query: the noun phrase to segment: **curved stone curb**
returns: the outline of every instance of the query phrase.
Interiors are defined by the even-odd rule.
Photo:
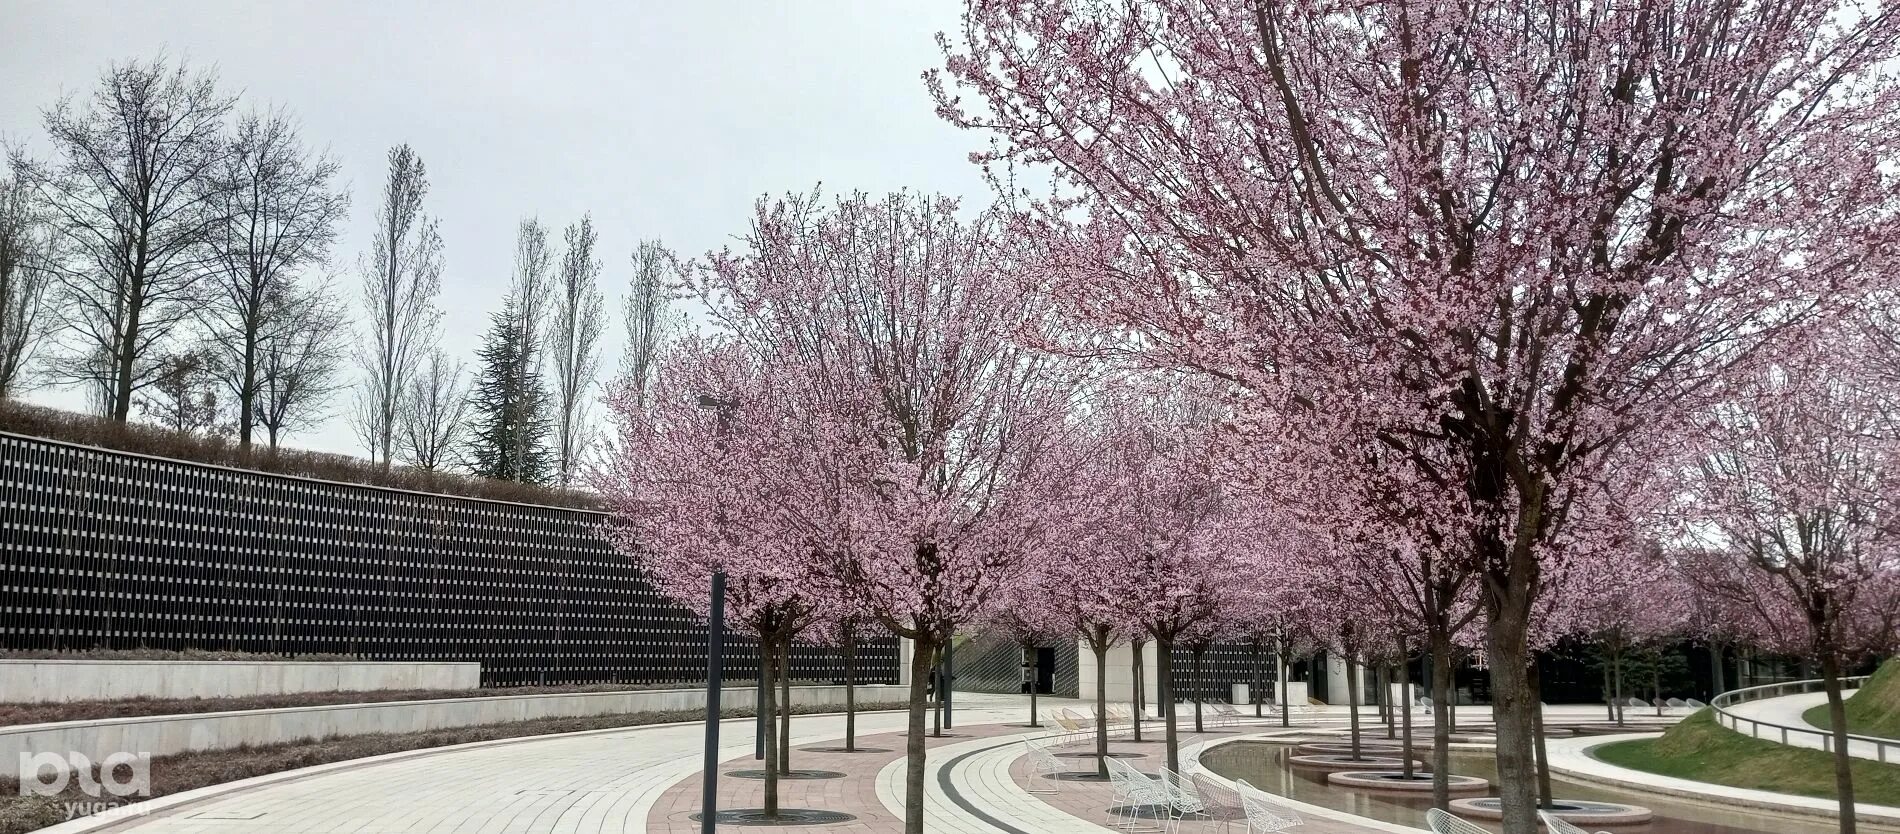
[[[1357,759],[1351,758],[1349,754],[1326,754],[1322,755],[1298,755],[1287,757],[1286,762],[1293,767],[1314,770],[1364,771],[1379,770],[1394,770],[1403,769],[1404,761],[1398,757],[1376,756],[1363,756]],[[1424,763],[1414,760],[1414,767],[1424,767]]]
[[[1552,815],[1578,825],[1633,825],[1649,822],[1653,815],[1650,809],[1627,804],[1576,800],[1553,799],[1554,810],[1546,811]],[[1500,800],[1494,797],[1453,799],[1450,804],[1452,811],[1467,818],[1496,821],[1504,819]]]
[[[145,822],[153,815],[224,796],[355,768],[372,766],[428,756],[529,742],[694,725],[701,725],[703,721],[686,721],[626,726],[515,737],[401,751],[304,767],[206,786],[178,793],[161,796],[124,806],[128,814],[82,817],[37,830],[34,834],[89,834],[111,831]],[[755,718],[722,719],[722,725],[739,722],[752,723]],[[840,713],[813,713],[806,716],[844,714]]]
[[[1648,773],[1611,764],[1590,754],[1590,749],[1621,741],[1652,739],[1653,735],[1645,733],[1629,733],[1619,736],[1595,736],[1553,741],[1549,746],[1551,773],[1582,782],[1638,792],[1819,819],[1837,819],[1836,802],[1829,800],[1738,788]],[[1859,803],[1856,816],[1859,821],[1900,826],[1900,808]]]
[[[1273,794],[1274,801],[1295,811],[1303,816],[1324,819],[1351,824],[1364,829],[1392,834],[1423,834],[1426,830],[1375,819],[1304,802],[1278,794]],[[1273,740],[1269,734],[1262,733],[1212,741],[1202,749],[1202,755],[1216,747],[1237,742],[1269,742]],[[1224,784],[1231,789],[1234,784],[1232,780],[1204,769],[1207,776]]]
[[[1327,774],[1327,781],[1332,784],[1362,789],[1407,792],[1430,792],[1433,788],[1433,780],[1428,772],[1417,773],[1411,780],[1404,779],[1399,771],[1340,771]],[[1478,777],[1450,775],[1448,781],[1448,790],[1453,793],[1488,790],[1490,781]]]

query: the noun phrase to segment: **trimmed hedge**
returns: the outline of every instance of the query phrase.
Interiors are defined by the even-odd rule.
[[[164,458],[278,474],[453,496],[592,510],[602,509],[601,501],[591,493],[442,472],[428,472],[404,466],[384,467],[363,459],[335,454],[254,445],[248,450],[228,439],[184,434],[154,426],[120,422],[94,416],[11,401],[0,401],[0,431],[57,441]]]

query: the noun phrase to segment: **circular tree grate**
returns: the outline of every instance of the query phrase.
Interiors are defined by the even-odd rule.
[[[731,809],[714,812],[716,824],[746,826],[798,826],[824,824],[837,824],[855,821],[856,816],[846,813],[815,809],[781,808],[776,816],[766,816],[764,809]],[[694,821],[702,821],[703,813],[694,813],[689,817]]]
[[[842,778],[847,775],[839,771],[794,769],[778,774],[778,778],[785,780],[813,780]],[[747,769],[725,772],[726,776],[743,779],[762,780],[766,778],[766,771],[762,769]]]
[[[879,754],[893,752],[889,749],[859,746],[849,750],[842,746],[822,746],[816,747],[797,748],[803,752],[822,753],[848,753],[852,754],[869,753]]]

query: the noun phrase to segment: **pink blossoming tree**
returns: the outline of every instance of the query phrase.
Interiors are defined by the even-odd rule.
[[[1476,570],[1495,699],[1505,832],[1534,833],[1529,633],[1546,569],[1610,527],[1579,516],[1578,505],[1617,496],[1613,456],[1624,438],[1668,426],[1735,368],[1851,302],[1866,280],[1892,272],[1900,104],[1887,75],[1900,52],[1900,10],[1824,0],[1710,6],[1679,0],[1597,4],[1408,2],[1371,5],[1314,0],[1114,0],[1105,3],[968,0],[962,39],[945,43],[946,68],[929,79],[945,118],[995,138],[979,163],[1048,168],[1058,180],[1052,197],[1028,212],[1046,260],[1033,285],[1149,362],[1203,370],[1254,393],[1272,431],[1322,445],[1346,436],[1379,442],[1410,462],[1416,488],[1458,498],[1452,515],[1420,522],[1447,531]]]

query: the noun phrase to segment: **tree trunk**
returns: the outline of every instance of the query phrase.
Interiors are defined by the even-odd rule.
[[[1434,629],[1430,636],[1432,710],[1433,730],[1432,770],[1433,784],[1433,806],[1442,810],[1447,809],[1449,802],[1449,737],[1452,729],[1450,712],[1452,663],[1450,635],[1441,629]]]
[[[774,681],[775,665],[772,661],[774,640],[769,636],[761,635],[760,644],[762,662],[761,673],[764,685],[760,689],[760,705],[759,714],[764,719],[758,724],[763,736],[763,748],[765,752],[763,809],[766,817],[777,817],[779,810],[779,773],[774,753],[777,742],[777,723],[775,719],[776,699]]]
[[[946,678],[943,674],[941,652],[931,672],[933,682],[931,688],[935,701],[935,707],[933,712],[932,737],[942,737],[945,699],[947,686]]]
[[[1038,715],[1038,669],[1035,660],[1035,652],[1033,647],[1025,648],[1025,655],[1029,663],[1030,674],[1027,682],[1030,698],[1030,710],[1029,727],[1036,728],[1040,726]],[[1102,668],[1098,660],[1098,678],[1102,676],[1099,673]]]
[[[1711,695],[1718,695],[1726,690],[1726,672],[1723,661],[1723,649],[1720,641],[1712,641],[1710,647],[1712,666],[1712,683],[1713,691]]]
[[[1277,674],[1279,679],[1281,714],[1281,724],[1284,729],[1290,727],[1289,681],[1291,668],[1285,657],[1285,647],[1283,642],[1276,649]]]
[[[928,682],[935,664],[936,645],[930,637],[920,637],[913,641],[913,651],[906,745],[906,767],[904,803],[905,834],[924,834],[924,788],[926,755],[925,736],[928,706]]]
[[[1400,648],[1400,660],[1396,669],[1399,689],[1399,718],[1402,729],[1401,757],[1403,761],[1402,770],[1404,779],[1409,780],[1415,778],[1415,749],[1413,733],[1413,720],[1411,706],[1413,701],[1409,667],[1409,657],[1402,642]]]
[[[778,719],[780,723],[776,754],[780,775],[789,773],[790,723],[792,704],[790,685],[789,650],[791,637],[783,638],[777,650],[777,667],[775,675],[780,689]]]
[[[856,658],[856,639],[854,635],[847,637],[844,670],[846,712],[845,745],[846,752],[855,752],[855,680]]]
[[[1852,761],[1847,730],[1841,681],[1839,660],[1833,651],[1825,651],[1821,661],[1831,732],[1838,806],[1840,834],[1855,834],[1857,829],[1854,790],[1851,767]]]
[[[1358,667],[1351,654],[1347,653],[1342,658],[1346,666],[1350,728],[1350,736],[1351,758],[1356,761],[1362,759],[1362,749],[1361,724],[1359,712],[1360,696]]]
[[[1527,673],[1529,658],[1528,638],[1529,589],[1515,588],[1504,591],[1508,598],[1497,601],[1487,624],[1487,641],[1493,693],[1493,710],[1497,732],[1496,759],[1503,834],[1537,834],[1540,825],[1536,817],[1536,783],[1533,771],[1533,743],[1536,703],[1532,698]]]
[[[1612,661],[1614,674],[1613,679],[1614,694],[1613,694],[1615,721],[1620,727],[1625,724],[1625,705],[1623,701],[1622,648],[1620,641],[1613,645]]]
[[[1532,696],[1532,701],[1535,706],[1533,727],[1534,733],[1534,752],[1537,771],[1537,784],[1540,807],[1547,808],[1553,807],[1553,794],[1547,760],[1547,748],[1541,704],[1541,669],[1534,659],[1527,671],[1527,677]]]
[[[1179,756],[1177,718],[1174,699],[1172,648],[1173,644],[1172,638],[1156,637],[1155,644],[1158,666],[1158,700],[1164,718],[1164,742],[1167,764],[1170,770],[1179,773]]]
[[[1192,674],[1192,692],[1194,696],[1194,727],[1197,734],[1204,733],[1202,700],[1205,696],[1202,686],[1202,669],[1201,660],[1203,648],[1197,643],[1191,650]]]
[[[1096,678],[1096,706],[1098,715],[1106,716],[1106,675],[1101,672],[1105,669],[1107,646],[1107,639],[1101,640],[1091,640],[1091,646],[1095,656],[1097,673]],[[1096,731],[1097,777],[1105,780],[1109,776],[1106,764],[1108,750],[1108,741],[1106,721],[1098,721]],[[1140,717],[1137,713],[1134,718],[1138,728]]]
[[[1143,671],[1143,640],[1131,640],[1131,647],[1133,662],[1134,702],[1135,722],[1132,733],[1132,740],[1136,743],[1142,743],[1142,725],[1147,705],[1145,698],[1145,683]]]
[[[1382,664],[1379,668],[1375,684],[1382,717],[1386,725],[1386,739],[1396,739],[1397,723],[1391,700],[1392,677],[1390,667]]]
[[[1605,701],[1607,716],[1606,720],[1615,721],[1615,706],[1614,702],[1612,670],[1607,643],[1604,647],[1604,654],[1602,666],[1603,684],[1602,688]]]
[[[1256,638],[1251,641],[1252,680],[1249,695],[1255,709],[1256,718],[1263,717],[1262,696],[1262,656],[1260,640]]]

